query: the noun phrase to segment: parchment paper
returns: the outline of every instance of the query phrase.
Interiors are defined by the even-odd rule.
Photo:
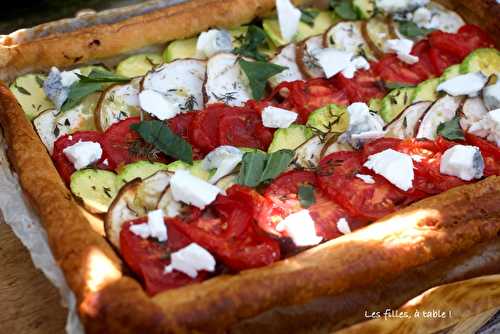
[[[61,295],[63,306],[68,308],[68,316],[66,324],[66,332],[69,334],[83,334],[83,329],[76,310],[76,300],[74,294],[68,287],[62,272],[56,263],[49,247],[45,231],[41,225],[39,219],[30,207],[28,202],[24,197],[17,178],[11,171],[6,156],[6,145],[2,135],[0,132],[0,210],[6,223],[11,226],[12,230],[22,243],[29,250],[34,266],[42,271],[52,284],[57,287]]]

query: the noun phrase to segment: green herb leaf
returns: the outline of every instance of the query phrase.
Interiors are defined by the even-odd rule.
[[[27,95],[31,95],[31,93],[23,87],[22,86],[18,86],[17,83],[14,83],[14,87],[22,94]]]
[[[258,47],[263,47],[267,45],[267,41],[265,32],[260,28],[254,25],[248,27],[246,34],[241,38],[241,46],[234,49],[233,52],[242,56],[247,57],[253,58],[259,61],[266,61],[267,57],[258,51]]]
[[[43,79],[39,76],[35,76],[35,79],[39,87],[39,88],[43,88],[44,84],[44,79]]]
[[[77,73],[76,75],[79,77],[81,82],[88,83],[96,83],[123,82],[127,82],[131,80],[130,78],[120,75],[114,73],[106,70],[100,69],[93,69],[88,76],[85,76]]]
[[[95,92],[100,91],[104,88],[102,83],[87,83],[79,81],[71,85],[67,99],[62,106],[61,109],[62,112],[69,110],[77,105],[87,96]]]
[[[260,151],[254,152],[248,152],[243,155],[238,182],[239,184],[251,187],[256,187],[260,182],[261,176],[265,168],[267,160],[267,154]]]
[[[352,1],[348,0],[330,0],[330,6],[339,17],[346,20],[356,20],[358,19],[358,15],[356,11],[353,6]]]
[[[167,125],[160,121],[156,120],[149,120],[147,121],[143,121],[139,123],[131,125],[131,129],[137,132],[147,143],[151,144],[160,151],[167,155],[191,164],[193,160],[192,157],[192,146],[182,138],[173,133]]]
[[[438,128],[437,129],[437,134],[449,140],[463,140],[465,139],[463,130],[460,125],[458,116],[455,116],[454,118],[449,121],[439,124]]]
[[[301,10],[302,14],[300,20],[305,23],[312,27],[314,26],[314,22],[316,17],[318,16],[320,12],[317,10],[311,9],[307,9],[305,10]]]
[[[313,186],[306,184],[302,184],[304,185],[299,185],[298,192],[299,201],[301,205],[304,209],[309,207],[316,202],[316,200]]]
[[[260,179],[260,183],[268,181],[274,179],[284,171],[286,170],[293,158],[294,154],[292,150],[282,149],[284,150],[279,150],[268,155],[267,163],[263,171]]]
[[[410,38],[422,36],[426,35],[434,30],[431,29],[421,28],[415,23],[411,21],[398,21],[399,25],[399,31],[405,36]]]
[[[259,61],[251,62],[240,59],[239,64],[241,68],[248,78],[253,97],[255,100],[259,100],[263,98],[267,81],[271,77],[287,69],[286,67],[281,66],[274,64]]]
[[[415,87],[414,86],[414,85],[409,84],[405,83],[393,82],[385,82],[384,85],[388,90],[403,88]]]

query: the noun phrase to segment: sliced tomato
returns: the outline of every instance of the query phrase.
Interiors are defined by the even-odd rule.
[[[445,53],[455,56],[461,61],[470,53],[476,49],[484,47],[494,47],[494,43],[487,33],[477,26],[469,24],[460,27],[457,33],[448,33],[441,31],[434,31],[429,36],[429,41],[432,47],[440,50]]]
[[[415,72],[418,73],[422,81],[432,77],[436,75],[439,75],[435,69],[431,60],[430,53],[431,48],[428,40],[424,39],[416,43],[413,48],[411,54],[415,55],[415,56],[419,57],[419,61],[415,64],[410,65],[409,68]]]
[[[494,144],[484,139],[466,132],[465,138],[468,144],[475,146],[479,148],[483,157],[485,165],[484,172],[484,176],[500,175],[500,149]]]
[[[384,178],[377,175],[372,175],[375,180],[375,184],[369,184],[356,177],[356,174],[370,174],[370,171],[363,167],[363,155],[359,152],[336,152],[327,156],[320,161],[319,167],[317,173],[320,187],[329,197],[343,206],[354,216],[370,220],[374,220],[393,212],[415,200],[414,195],[410,192],[403,192],[391,184]]]
[[[410,69],[408,65],[403,62],[399,60],[395,54],[388,54],[381,59],[372,66],[374,73],[386,82],[393,83],[403,83],[410,84],[414,85],[419,83],[423,80],[422,76]]]
[[[287,216],[303,209],[298,194],[300,186],[308,185],[314,187],[315,200],[313,204],[307,208],[315,224],[317,234],[328,240],[341,236],[342,234],[337,227],[337,222],[341,217],[348,220],[351,230],[357,229],[365,225],[367,221],[362,221],[358,219],[353,219],[347,210],[327,197],[323,193],[317,186],[317,181],[315,172],[295,170],[283,174],[273,181],[264,191],[264,196],[270,200],[273,204],[273,209],[267,217],[261,216],[259,221],[259,226],[267,232],[280,237],[286,236],[286,232],[275,230],[278,223]]]
[[[257,203],[259,194],[249,188],[238,186],[234,189],[228,189],[227,196],[219,196],[209,209],[205,210],[201,216],[189,221],[177,222],[179,228],[194,241],[201,245],[217,256],[227,267],[235,271],[268,265],[280,259],[281,254],[279,243],[257,229],[254,219],[259,208],[253,206]]]
[[[354,78],[350,79],[344,77],[341,72],[331,79],[331,80],[336,86],[347,94],[350,103],[359,102],[367,102],[372,98],[380,98],[384,96],[386,92],[383,83],[380,78],[376,76],[371,70],[361,70],[356,72]]]
[[[430,60],[434,68],[436,75],[441,76],[445,69],[452,65],[460,63],[460,58],[450,53],[440,49],[436,48],[431,48],[429,52]]]
[[[273,138],[273,132],[262,125],[260,114],[254,110],[245,108],[235,108],[228,112],[224,113],[220,119],[219,126],[219,145],[230,145],[238,147],[242,147],[255,148],[263,150],[267,150]]]
[[[81,141],[89,141],[96,142],[102,145],[102,139],[103,137],[101,133],[94,131],[81,131],[70,135],[66,135],[59,138],[55,141],[52,157],[54,163],[61,177],[66,184],[70,184],[71,176],[75,171],[73,164],[69,161],[63,151],[64,149]],[[102,164],[105,159],[109,160],[105,150],[103,150],[103,154],[100,160],[96,164],[97,167],[101,169],[109,169],[109,165]]]
[[[191,240],[177,228],[173,219],[166,220],[168,239],[166,242],[160,242],[150,239],[143,239],[130,231],[130,225],[145,223],[148,218],[141,218],[124,224],[120,233],[120,246],[121,254],[124,260],[134,273],[138,275],[143,282],[147,293],[151,295],[170,289],[176,288],[197,282],[200,282],[209,277],[209,273],[204,271],[198,272],[197,278],[192,278],[181,272],[175,270],[170,273],[165,273],[164,269],[170,262],[170,254],[190,244]]]
[[[172,131],[177,135],[181,137],[188,142],[190,142],[189,132],[192,122],[196,115],[197,111],[193,111],[191,112],[183,113],[176,116],[168,120],[167,124]],[[193,160],[203,159],[203,154],[196,148],[198,147],[193,146]]]

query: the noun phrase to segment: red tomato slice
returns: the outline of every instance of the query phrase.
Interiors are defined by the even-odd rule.
[[[270,129],[263,127],[260,114],[251,109],[243,108],[233,108],[231,111],[225,112],[220,119],[219,124],[219,145],[230,145],[239,147],[258,148],[256,149],[266,150],[272,141],[273,133]]]
[[[359,102],[368,102],[372,98],[380,98],[384,96],[386,92],[382,81],[369,70],[361,70],[356,72],[355,78],[349,79],[345,78],[341,73],[337,74],[332,80],[335,85],[340,89],[346,92],[349,99],[350,103]]]
[[[494,144],[486,140],[466,132],[465,136],[466,142],[471,145],[476,146],[480,149],[484,160],[485,165],[484,172],[484,176],[500,175],[500,149]]]
[[[173,118],[168,120],[167,124],[172,131],[177,135],[181,137],[188,142],[190,142],[189,131],[193,120],[198,112],[194,110],[193,112],[189,112],[177,115]],[[203,154],[196,148],[198,147],[193,146],[193,160],[203,159]]]
[[[259,194],[252,189],[239,186],[234,186],[227,190],[227,196],[219,196],[209,209],[205,210],[201,216],[191,221],[177,222],[177,227],[193,240],[214,254],[228,267],[235,271],[267,265],[281,259],[279,243],[257,229],[254,222],[254,217],[259,215],[260,206],[254,206],[259,204]]]
[[[105,131],[103,141],[102,140],[103,149],[108,153],[110,166],[112,169],[116,169],[122,165],[144,159],[144,157],[133,154],[130,149],[131,145],[135,142],[139,142],[140,138],[138,134],[129,127],[133,124],[136,124],[140,122],[139,117],[132,117],[114,124]]]
[[[203,271],[198,273],[197,277],[193,279],[181,272],[175,271],[165,274],[164,269],[170,262],[170,254],[190,244],[191,240],[177,228],[173,219],[166,220],[168,239],[166,242],[160,242],[150,239],[143,239],[130,231],[129,227],[134,224],[138,224],[146,222],[147,218],[141,218],[124,224],[120,233],[120,248],[122,257],[127,264],[141,279],[144,283],[147,293],[151,295],[167,290],[187,285],[196,282],[200,282],[207,278],[209,274]]]
[[[373,175],[376,182],[373,184],[368,184],[355,176],[359,173],[366,174],[370,174],[370,171],[363,167],[363,155],[358,152],[336,152],[329,155],[320,161],[319,167],[317,172],[320,188],[332,199],[340,204],[351,212],[354,216],[371,220],[375,220],[395,211],[415,200],[412,194],[403,192],[378,175]]]
[[[430,48],[431,50],[430,44],[428,40],[424,39],[415,44],[412,50],[411,54],[419,57],[419,61],[415,64],[409,66],[410,69],[419,74],[422,81],[432,77],[438,74],[433,65],[430,55]]]
[[[396,83],[403,83],[410,84],[414,85],[419,83],[423,80],[421,76],[409,68],[408,65],[398,59],[396,55],[392,54],[389,54],[374,64],[373,65],[373,69],[374,73],[381,77],[385,82]]]
[[[63,152],[64,149],[81,141],[90,141],[100,143],[102,146],[102,134],[95,131],[81,131],[70,135],[66,135],[61,137],[55,141],[52,157],[54,163],[62,179],[68,184],[70,184],[71,176],[75,171],[73,164],[69,161]],[[96,164],[99,169],[109,169],[109,165],[104,165],[102,162],[107,159],[109,160],[105,150],[103,148],[103,154],[101,158]]]
[[[435,73],[439,76],[443,73],[445,69],[452,65],[460,63],[460,58],[450,53],[444,51],[437,48],[430,48],[429,54],[430,60],[434,68]]]
[[[341,218],[346,218],[352,231],[365,225],[366,221],[357,220],[353,219],[349,213],[345,209],[335,202],[327,198],[317,187],[317,181],[315,172],[295,170],[283,174],[276,179],[268,186],[264,192],[264,196],[273,202],[273,209],[268,216],[262,218],[258,221],[261,228],[267,232],[280,237],[286,236],[285,232],[276,231],[276,227],[280,220],[289,215],[302,209],[298,195],[300,185],[309,185],[315,188],[315,202],[307,208],[315,223],[316,233],[324,238],[324,240],[329,240],[343,235],[337,228],[337,221]]]

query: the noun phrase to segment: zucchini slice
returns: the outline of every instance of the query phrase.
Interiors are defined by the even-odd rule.
[[[352,3],[355,10],[360,18],[365,20],[371,18],[375,13],[375,1],[373,0],[353,0]]]
[[[9,88],[16,98],[29,120],[32,120],[45,110],[52,109],[55,107],[46,95],[43,89],[43,83],[47,76],[40,74],[28,74],[19,77],[11,84]]]
[[[330,104],[326,106],[318,109],[311,113],[306,124],[307,126],[317,130],[323,133],[335,133],[340,134],[344,132],[348,129],[349,123],[349,114],[345,107],[334,104]]]
[[[138,77],[143,76],[150,71],[155,67],[163,63],[161,55],[153,53],[149,53],[147,54],[140,54],[131,56],[127,58],[118,64],[116,68],[116,73],[130,78]]]
[[[97,127],[100,131],[104,131],[115,123],[133,116],[138,116],[140,113],[139,101],[138,97],[141,79],[137,78],[128,83],[124,84],[116,84],[109,87],[105,90],[101,96],[97,106],[95,118]]]
[[[493,48],[482,48],[474,51],[466,57],[460,66],[460,73],[469,73],[474,72],[481,71],[484,75],[489,76],[500,72],[500,51]]]
[[[415,89],[414,94],[411,100],[412,102],[429,101],[433,102],[438,99],[439,95],[436,89],[442,79],[438,78],[433,78],[422,82],[418,85],[417,85]]]
[[[394,89],[387,94],[382,100],[382,106],[380,111],[380,115],[386,123],[392,122],[406,107],[410,105],[413,96],[415,91],[415,87],[406,87]]]
[[[148,178],[150,176],[161,170],[168,170],[168,165],[163,163],[146,161],[138,161],[133,163],[125,165],[119,169],[116,181],[116,187],[119,189],[125,184],[137,178],[142,179]]]
[[[433,140],[437,137],[437,129],[440,124],[449,121],[455,117],[464,99],[463,97],[459,96],[455,97],[450,95],[446,95],[433,103],[428,109],[418,127],[416,138],[423,138]]]
[[[175,40],[169,43],[165,49],[162,56],[164,61],[168,63],[178,59],[196,58],[197,36],[192,38]]]
[[[313,135],[312,130],[304,125],[293,124],[287,128],[278,129],[274,134],[273,139],[268,149],[269,154],[279,150],[286,149],[294,150],[309,140]]]
[[[386,40],[396,38],[392,35],[389,24],[389,19],[384,17],[377,16],[367,21],[363,21],[361,27],[362,34],[367,43],[369,47],[374,53],[377,58],[381,58],[384,56],[385,42]]]
[[[82,169],[74,172],[71,176],[70,188],[72,192],[77,198],[81,200],[85,208],[92,213],[99,214],[107,212],[117,192],[116,183],[116,174],[110,171],[91,169]]]
[[[402,139],[407,138],[411,138],[415,137],[420,122],[422,118],[426,112],[433,103],[429,101],[420,101],[413,104],[409,106],[391,123],[387,125],[386,130],[386,137],[393,137]]]

